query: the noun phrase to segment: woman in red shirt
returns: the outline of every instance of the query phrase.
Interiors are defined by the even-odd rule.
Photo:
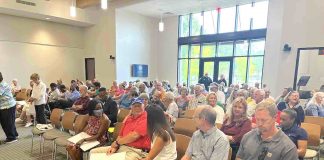
[[[247,105],[246,101],[244,97],[237,97],[232,103],[232,107],[229,115],[225,120],[222,125],[221,130],[222,131],[226,134],[230,142],[230,145],[232,149],[232,159],[235,159],[237,151],[238,151],[242,137],[248,132],[251,130],[251,122],[249,118],[247,116]]]

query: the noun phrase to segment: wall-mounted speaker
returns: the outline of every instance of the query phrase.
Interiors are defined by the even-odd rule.
[[[286,52],[290,52],[291,50],[291,46],[288,45],[290,44],[285,44],[283,48],[283,51]]]

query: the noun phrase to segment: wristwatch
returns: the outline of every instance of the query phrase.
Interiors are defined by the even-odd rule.
[[[119,149],[120,145],[117,140],[115,142]]]

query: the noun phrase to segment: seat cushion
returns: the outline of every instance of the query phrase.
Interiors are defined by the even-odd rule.
[[[72,136],[68,136],[66,137],[60,137],[55,139],[54,141],[57,146],[59,146],[64,147],[68,145],[68,143],[71,143],[66,139],[68,139]]]
[[[308,149],[307,148],[306,153],[304,157],[305,158],[312,158],[317,156],[317,152],[314,150]]]
[[[53,140],[59,137],[65,137],[69,136],[69,133],[63,132],[59,130],[55,129],[51,129],[53,130],[50,130],[44,133],[43,136],[45,140]]]
[[[46,132],[47,131],[44,131],[40,130],[35,127],[33,127],[32,132],[33,135],[40,135]]]

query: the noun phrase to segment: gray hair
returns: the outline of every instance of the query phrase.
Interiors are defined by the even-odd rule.
[[[198,109],[197,107],[195,115],[198,116],[199,119],[205,119],[210,125],[214,126],[215,124],[216,119],[217,115],[215,110],[209,105],[201,105],[203,106],[198,106]]]
[[[276,103],[272,103],[267,101],[264,101],[260,102],[258,105],[257,103],[256,110],[257,111],[264,110],[268,111],[270,116],[274,118],[275,117],[277,116],[277,108],[275,104]]]
[[[297,113],[294,109],[290,108],[286,108],[288,109],[285,109],[281,112],[287,113],[285,114],[289,115],[290,119],[293,119],[295,121],[297,117]]]

